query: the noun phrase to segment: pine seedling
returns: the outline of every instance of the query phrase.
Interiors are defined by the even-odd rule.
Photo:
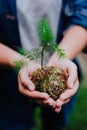
[[[59,45],[55,43],[55,38],[52,32],[50,24],[48,20],[46,19],[41,19],[39,22],[37,29],[40,43],[40,47],[42,48],[41,55],[41,65],[43,68],[43,62],[44,52],[46,51],[57,52],[57,55],[61,58],[65,57],[65,51],[58,46]]]
[[[58,46],[59,45],[55,43],[55,38],[52,32],[49,21],[47,19],[43,18],[44,19],[40,19],[37,29],[38,34],[39,38],[39,43],[40,41],[39,48],[32,50],[28,51],[28,52],[22,49],[23,48],[18,48],[18,52],[22,55],[23,55],[24,58],[20,59],[20,60],[15,62],[16,65],[15,70],[18,71],[20,70],[21,66],[24,66],[24,63],[23,62],[25,58],[30,58],[28,59],[37,61],[38,58],[41,58],[41,65],[43,68],[44,53],[44,52],[48,53],[46,52],[57,52],[58,57],[61,58],[65,57],[65,51]]]
[[[32,79],[31,79],[34,83],[37,91],[44,92],[48,93],[50,97],[54,99],[55,100],[57,100],[59,98],[60,94],[64,92],[66,88],[66,82],[67,78],[62,70],[56,68],[51,66],[50,67],[46,66],[43,66],[43,62],[44,54],[45,50],[47,53],[48,51],[55,52],[57,53],[58,57],[58,59],[61,58],[65,57],[65,51],[61,49],[58,45],[58,44],[55,43],[55,39],[52,33],[52,31],[49,23],[47,19],[41,19],[38,26],[37,31],[38,29],[38,34],[40,42],[40,47],[42,48],[41,51],[41,68],[37,69],[32,75]]]
[[[58,44],[55,43],[55,38],[52,32],[49,21],[46,19],[41,19],[39,22],[37,29],[38,34],[39,38],[39,43],[40,41],[39,47],[38,49],[32,50],[28,52],[25,52],[23,49],[19,48],[19,53],[21,53],[22,54],[24,58],[14,63],[16,63],[16,68],[19,68],[20,71],[20,68],[26,65],[24,62],[24,59],[29,58],[31,60],[36,60],[36,62],[38,58],[41,58],[41,68],[37,69],[36,71],[32,73],[31,79],[34,84],[35,84],[35,88],[37,91],[44,92],[48,93],[50,97],[54,99],[55,100],[57,100],[59,98],[60,94],[64,92],[66,88],[66,82],[67,78],[62,70],[56,68],[51,66],[50,67],[46,66],[43,66],[44,55],[45,51],[47,53],[51,51],[52,52],[56,52],[58,56],[58,59],[61,58],[65,57],[65,51],[61,49],[58,45]]]

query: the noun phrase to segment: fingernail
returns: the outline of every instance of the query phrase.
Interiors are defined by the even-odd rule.
[[[29,90],[32,91],[34,90],[34,87],[32,86],[28,86]]]
[[[64,101],[66,99],[66,95],[64,93],[60,98],[61,101]]]
[[[70,87],[73,88],[73,83],[70,83]]]

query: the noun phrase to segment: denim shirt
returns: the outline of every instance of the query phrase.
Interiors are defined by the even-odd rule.
[[[65,17],[67,18],[68,26],[75,24],[73,25],[79,25],[87,29],[87,0],[65,0],[64,3],[64,9],[63,7]]]
[[[58,26],[60,26],[58,31],[57,40],[59,42],[61,38],[61,35],[63,31],[71,26],[76,25],[82,26],[83,28],[87,29],[87,0],[64,0],[63,3],[61,14],[60,21],[60,25]]]

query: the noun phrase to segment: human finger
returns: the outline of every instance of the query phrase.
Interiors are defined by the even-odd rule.
[[[30,91],[23,86],[22,85],[19,81],[19,89],[20,93],[21,93],[26,96],[32,99],[37,99],[35,100],[40,99],[41,101],[41,99],[45,100],[49,98],[49,95],[45,93],[36,91]]]
[[[77,91],[79,87],[79,81],[77,80],[72,89],[66,89],[64,93],[60,95],[59,99],[62,101],[64,101],[70,99]]]
[[[68,70],[68,75],[67,84],[68,88],[72,88],[74,85],[76,81],[77,80],[78,80],[77,68],[75,64],[73,62],[72,64]]]
[[[59,113],[61,111],[61,107],[58,107],[53,110],[57,113]]]
[[[35,87],[33,83],[30,79],[28,75],[28,72],[26,71],[26,67],[22,69],[19,73],[18,78],[20,81],[20,82],[22,85],[23,86],[30,90],[31,91],[32,91],[36,88]]]

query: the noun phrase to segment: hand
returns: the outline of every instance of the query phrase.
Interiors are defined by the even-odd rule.
[[[38,68],[40,67],[40,65],[32,61],[29,61],[29,63],[27,63],[27,65],[22,68],[19,72],[18,77],[19,89],[20,93],[21,93],[26,96],[30,98],[28,99],[31,99],[36,102],[43,105],[54,107],[55,103],[50,97],[49,99],[49,95],[47,93],[35,91],[35,87],[32,81],[31,80],[31,76],[34,71]]]
[[[56,107],[55,105],[54,111],[59,112],[60,112],[62,105],[68,102],[69,102],[70,98],[77,92],[79,86],[79,82],[77,72],[77,68],[75,64],[71,61],[67,59],[59,59],[58,61],[58,59],[55,55],[51,57],[48,63],[48,66],[53,66],[57,68],[59,68],[64,71],[65,74],[68,75],[67,83],[67,87],[66,91],[62,94],[61,94],[59,98],[56,102]]]

